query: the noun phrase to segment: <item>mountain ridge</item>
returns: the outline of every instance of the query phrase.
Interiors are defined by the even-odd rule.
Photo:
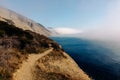
[[[14,23],[14,25],[25,30],[30,30],[34,32],[48,36],[52,35],[50,34],[52,33],[41,24],[40,23],[36,23],[36,22],[26,17],[15,12],[11,10],[0,6],[0,17],[4,19],[1,20],[5,19],[3,20],[7,21],[5,20],[9,21],[7,20],[11,21],[10,20]]]

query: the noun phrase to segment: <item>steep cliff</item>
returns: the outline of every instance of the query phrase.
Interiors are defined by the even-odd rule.
[[[90,79],[78,66],[74,61],[74,60],[67,55],[57,43],[50,39],[44,36],[28,30],[24,30],[16,27],[12,24],[8,24],[7,22],[0,21],[0,80],[90,80]]]
[[[25,30],[30,30],[37,33],[46,35],[47,36],[51,35],[51,32],[48,30],[42,25],[38,23],[37,23],[34,21],[30,19],[28,19],[28,18],[21,15],[11,10],[1,7],[0,8],[0,14],[1,20],[3,20],[9,23],[13,22],[11,23],[14,24],[16,26]]]

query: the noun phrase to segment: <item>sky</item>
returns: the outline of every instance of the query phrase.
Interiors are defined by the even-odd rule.
[[[119,14],[118,13],[116,17],[113,15],[116,15],[117,11],[119,11],[119,4],[116,3],[120,3],[120,1],[118,0],[1,0],[0,3],[1,6],[8,8],[25,16],[35,21],[40,23],[46,27],[52,27],[59,32],[62,32],[62,34],[78,33],[83,32],[82,30],[86,29],[90,29],[95,27],[108,26],[109,23],[113,22],[113,20],[111,21],[109,20],[113,19],[115,20]],[[114,24],[111,24],[112,25],[114,26]],[[119,20],[120,19],[116,20],[119,21]],[[108,24],[106,24],[107,22]],[[112,16],[114,17],[111,17]]]
[[[98,22],[105,16],[106,16],[106,9],[109,3],[115,0],[110,1],[112,0],[1,0],[0,5],[1,5],[17,12],[34,20],[46,26],[47,27],[78,27],[85,27],[89,25],[91,25]]]

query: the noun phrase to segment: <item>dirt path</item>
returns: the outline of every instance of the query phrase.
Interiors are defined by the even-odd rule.
[[[20,69],[17,70],[13,75],[13,80],[33,80],[33,75],[32,75],[34,67],[35,62],[40,58],[50,53],[53,49],[50,49],[42,53],[38,54],[33,54],[29,55],[28,59],[26,60],[28,61],[24,61]]]

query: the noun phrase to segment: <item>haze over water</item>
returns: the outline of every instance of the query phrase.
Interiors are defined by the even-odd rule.
[[[111,47],[108,47],[110,46],[102,42],[94,41],[83,39],[72,37],[52,37],[52,39],[53,39],[62,45],[64,49],[77,63],[87,74],[91,77],[96,80],[120,80],[120,58],[118,57],[119,51],[118,53],[111,49]]]

